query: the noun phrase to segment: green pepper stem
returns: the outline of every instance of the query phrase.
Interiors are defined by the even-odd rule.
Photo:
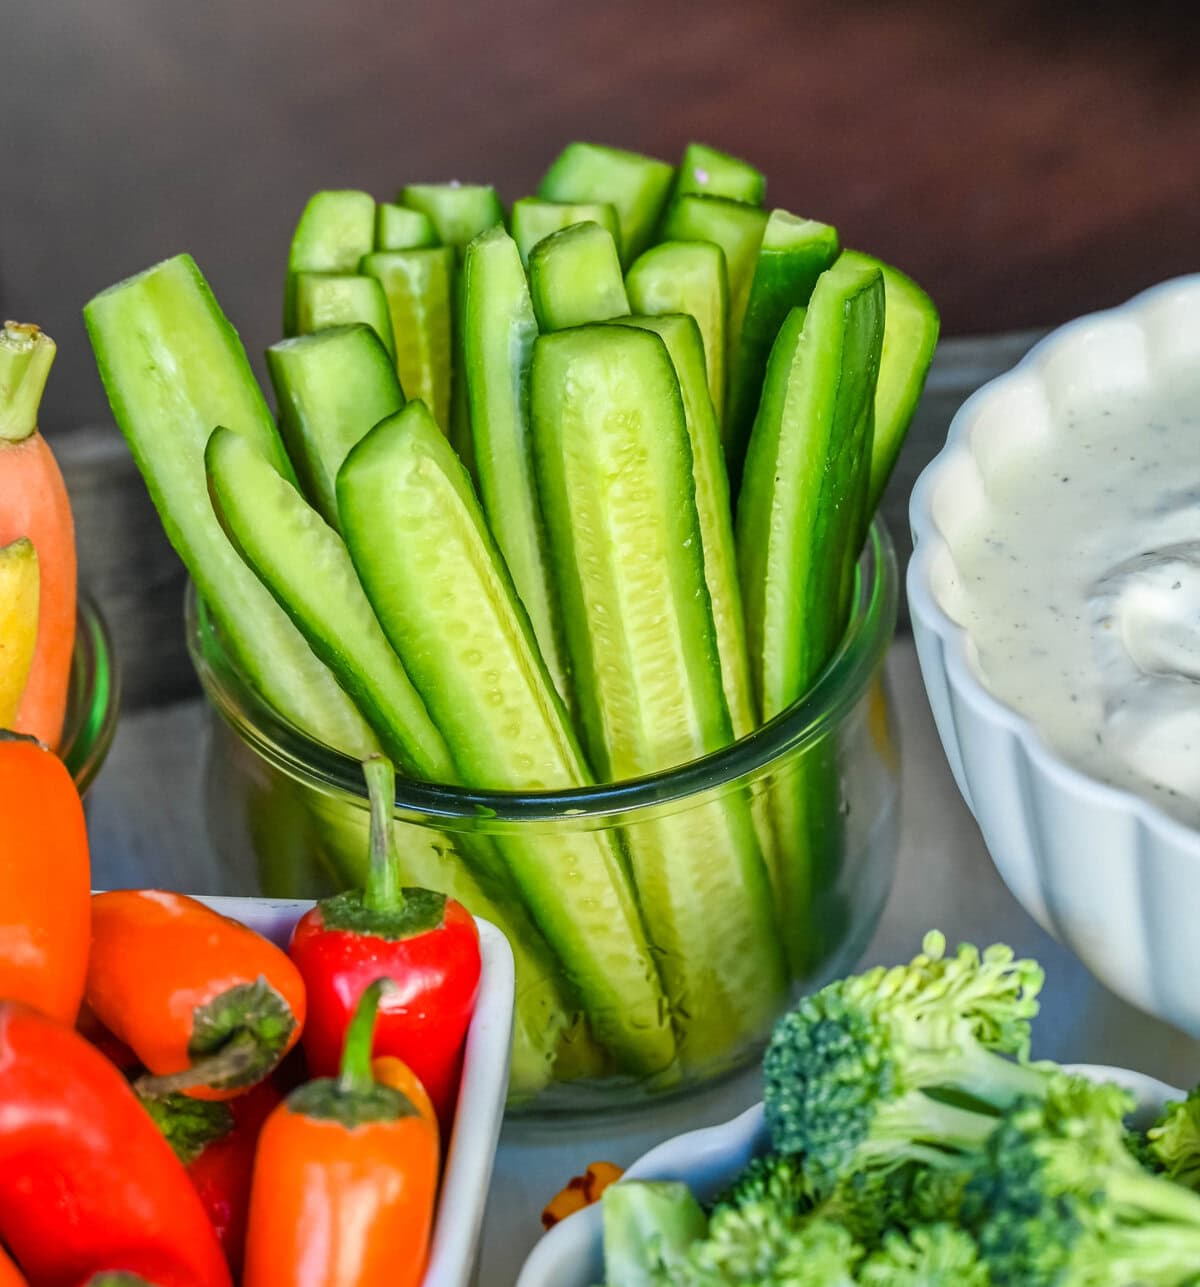
[[[217,1051],[193,1061],[187,1068],[174,1073],[160,1075],[146,1074],[135,1080],[133,1088],[142,1099],[160,1099],[199,1088],[226,1085],[235,1087],[252,1084],[253,1076],[262,1065],[263,1053],[261,1044],[252,1032],[240,1032]]]
[[[372,1054],[378,1008],[382,994],[393,986],[385,976],[370,983],[361,995],[346,1031],[338,1085],[338,1093],[348,1095],[367,1095],[374,1089],[375,1081],[372,1069]]]
[[[401,882],[393,828],[393,811],[395,803],[395,777],[393,765],[386,757],[375,755],[364,761],[362,765],[370,802],[370,864],[363,896],[363,906],[375,911],[396,912],[403,908],[405,900]]]
[[[37,428],[39,408],[56,351],[56,344],[35,325],[7,322],[0,329],[0,440],[19,442],[31,436]]]

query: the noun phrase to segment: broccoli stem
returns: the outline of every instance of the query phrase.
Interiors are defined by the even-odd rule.
[[[940,1046],[917,1052],[905,1063],[905,1075],[912,1082],[928,1090],[938,1088],[955,1089],[999,1111],[1006,1110],[1023,1097],[1044,1100],[1049,1080],[1046,1072],[1034,1065],[1018,1062],[993,1052],[971,1040],[967,1046],[952,1050]]]
[[[1106,1178],[1105,1189],[1110,1201],[1121,1207],[1127,1207],[1139,1217],[1149,1216],[1154,1219],[1175,1222],[1180,1228],[1169,1230],[1170,1238],[1190,1231],[1185,1226],[1194,1226],[1196,1234],[1200,1238],[1200,1194],[1168,1180],[1144,1173],[1135,1165],[1127,1171],[1123,1168],[1111,1171]],[[1200,1254],[1195,1262],[1200,1265]]]
[[[859,1147],[858,1156],[862,1158],[898,1155],[936,1165],[953,1159],[954,1155],[979,1151],[999,1120],[988,1114],[946,1103],[917,1089],[881,1106],[876,1114],[869,1137]]]

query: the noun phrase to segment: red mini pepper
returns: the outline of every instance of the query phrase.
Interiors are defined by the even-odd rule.
[[[218,1240],[187,1174],[120,1073],[79,1034],[18,1003],[0,1002],[0,1237],[36,1287],[74,1287],[102,1269],[137,1273],[160,1287],[229,1287],[231,1280]]]
[[[206,1099],[228,1098],[266,1078],[297,1041],[305,1016],[304,984],[289,957],[260,934],[184,895],[157,890],[119,890],[96,895],[92,901],[92,937],[85,998],[96,1016],[114,1036],[131,1048],[153,1076],[138,1083],[141,1093],[161,1096],[181,1091]]]
[[[272,1078],[230,1101],[212,1102],[181,1095],[145,1100],[145,1105],[188,1172],[213,1225],[235,1277],[240,1276],[245,1243],[247,1217],[256,1146],[262,1125],[283,1097]]]
[[[309,1013],[302,1041],[313,1076],[330,1076],[336,1071],[350,1018],[368,983],[385,975],[395,986],[382,1000],[373,1053],[399,1057],[416,1073],[430,1095],[445,1133],[450,1128],[457,1091],[465,1037],[478,993],[481,965],[478,931],[470,914],[459,902],[432,891],[400,887],[391,818],[394,799],[394,772],[388,760],[376,756],[363,764],[371,802],[371,861],[366,890],[345,892],[318,904],[296,924],[289,950],[305,981]]]

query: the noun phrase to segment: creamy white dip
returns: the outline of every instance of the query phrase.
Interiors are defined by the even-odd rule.
[[[954,560],[960,576],[953,612],[975,643],[979,676],[995,695],[1031,719],[1054,748],[1088,774],[1147,796],[1190,825],[1200,826],[1200,377],[1153,392],[1111,394],[1058,416],[1052,433],[1018,445],[986,479],[987,501],[969,534],[955,538]]]

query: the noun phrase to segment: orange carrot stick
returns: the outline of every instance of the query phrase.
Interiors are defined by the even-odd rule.
[[[76,603],[76,556],[73,520],[65,486],[52,450],[37,429],[38,410],[55,352],[55,343],[35,326],[8,322],[0,331],[0,547],[26,536],[36,549],[40,573],[39,617],[35,653],[16,719],[15,730],[32,734],[51,746],[57,746],[61,737],[75,633]]]

